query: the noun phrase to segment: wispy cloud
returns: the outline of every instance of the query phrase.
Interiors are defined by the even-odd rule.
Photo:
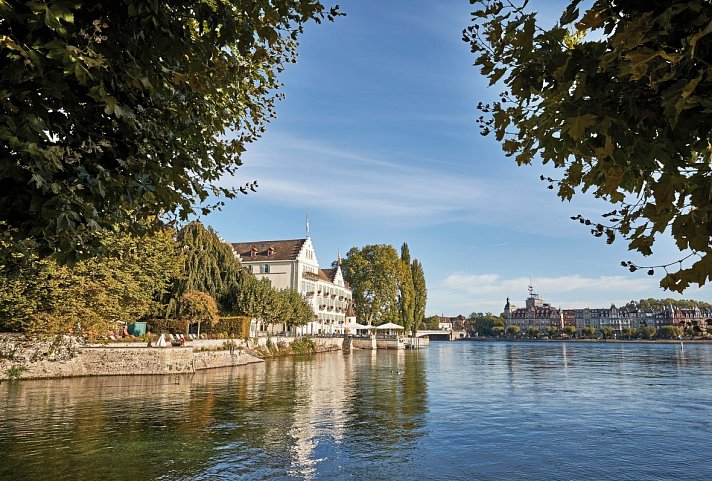
[[[545,209],[549,216],[545,233],[556,235],[557,223],[550,220],[558,216],[560,225],[567,222],[568,213],[554,197],[545,193],[535,202],[521,202],[526,195],[525,188],[514,180],[493,180],[485,176],[458,173],[444,168],[438,170],[436,161],[429,163],[421,157],[414,163],[396,153],[382,154],[364,149],[342,148],[314,140],[291,136],[280,135],[271,137],[269,142],[261,142],[252,149],[238,179],[226,178],[223,182],[227,185],[239,185],[247,178],[259,178],[260,191],[258,195],[266,202],[330,209],[353,218],[367,218],[405,226],[423,226],[454,222],[463,222],[472,224],[518,226],[523,231],[542,232],[540,213]],[[534,187],[542,187],[534,182]]]

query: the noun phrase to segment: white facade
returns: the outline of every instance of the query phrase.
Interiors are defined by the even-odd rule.
[[[321,269],[311,240],[308,236],[304,239],[277,241],[263,241],[231,244],[240,261],[258,278],[267,278],[276,289],[292,289],[297,291],[310,303],[315,314],[313,320],[306,325],[297,327],[295,335],[332,335],[343,334],[346,315],[352,300],[352,291],[346,285],[339,265],[334,269]]]

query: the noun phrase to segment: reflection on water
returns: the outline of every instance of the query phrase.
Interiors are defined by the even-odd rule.
[[[423,352],[362,351],[280,359],[257,365],[200,372],[189,376],[113,377],[39,381],[7,382],[0,385],[0,480],[65,480],[365,479],[475,479],[570,480],[709,479],[712,464],[705,452],[712,435],[712,345],[656,345],[561,343],[434,343]]]
[[[368,351],[351,355],[335,354],[289,358],[239,368],[204,371],[188,376],[111,377],[5,383],[0,386],[0,479],[215,479],[234,479],[241,476],[257,479],[291,478],[311,479],[329,472],[338,475],[346,458],[357,454],[364,466],[379,459],[393,445],[406,452],[423,427],[427,398],[424,357],[389,351],[375,357]],[[363,443],[370,447],[366,452],[351,451]]]

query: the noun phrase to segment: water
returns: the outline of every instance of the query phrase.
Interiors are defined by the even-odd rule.
[[[425,479],[500,480],[707,480],[712,478],[712,462],[707,444],[712,440],[712,345],[685,345],[619,344],[444,342],[421,351],[334,353],[276,360],[240,368],[205,371],[188,376],[148,376],[12,382],[0,383],[0,480],[327,480],[336,479],[375,480]]]

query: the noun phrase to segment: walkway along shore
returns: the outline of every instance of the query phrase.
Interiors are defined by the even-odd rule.
[[[198,370],[242,365],[264,361],[260,353],[269,353],[271,345],[273,352],[290,345],[297,338],[281,337],[250,339],[194,340],[181,347],[147,347],[146,343],[89,344],[78,338],[69,336],[59,336],[43,341],[27,339],[24,335],[11,333],[0,333],[0,381],[12,379],[30,379],[122,375],[156,375],[192,373]],[[343,338],[313,338],[316,353],[342,349]]]

